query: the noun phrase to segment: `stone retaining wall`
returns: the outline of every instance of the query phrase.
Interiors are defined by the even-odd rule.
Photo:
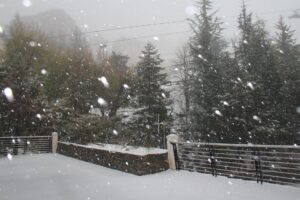
[[[89,147],[85,147],[81,145],[75,145],[77,144],[59,142],[57,152],[60,154],[99,165],[113,169],[119,170],[125,172],[131,173],[137,175],[144,175],[151,174],[167,170],[169,167],[167,159],[167,153],[158,154],[136,155],[120,152],[114,152],[95,148]]]

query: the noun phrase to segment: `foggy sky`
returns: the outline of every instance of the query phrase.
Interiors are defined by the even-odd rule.
[[[17,12],[22,16],[37,14],[43,11],[55,8],[63,9],[72,17],[83,31],[88,31],[118,26],[123,26],[144,24],[180,20],[190,17],[188,12],[194,4],[195,0],[30,0],[31,6],[27,7],[23,6],[22,0],[0,0],[0,26],[5,27]],[[300,0],[246,0],[249,9],[254,15],[266,20],[268,29],[273,31],[274,26],[278,19],[280,14],[286,17],[292,14],[292,10],[300,8]],[[227,40],[234,38],[236,33],[236,26],[237,16],[240,11],[242,0],[214,0],[214,9],[218,11],[218,15],[224,22],[224,35]],[[175,32],[184,31],[188,31],[189,27],[186,22],[177,24],[119,31],[101,33],[100,36],[108,41],[117,40],[121,38],[129,38],[146,35]],[[188,39],[190,33],[183,33],[159,37],[160,41],[153,41],[160,49],[165,58],[171,57],[174,53],[175,49]],[[295,29],[297,38],[300,38],[300,19],[286,19],[289,24]],[[153,40],[152,38],[138,40],[142,43]],[[95,37],[95,35],[89,35],[89,37]]]

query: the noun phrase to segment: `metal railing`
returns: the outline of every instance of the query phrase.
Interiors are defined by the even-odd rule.
[[[16,155],[20,154],[37,153],[48,153],[52,151],[52,136],[11,136],[9,137],[0,137],[0,157],[5,156],[9,154]]]
[[[178,160],[180,167],[180,169],[205,173],[209,173],[215,176],[220,175],[231,177],[257,181],[259,183],[267,182],[288,185],[295,185],[300,186],[300,149],[298,146],[274,145],[253,145],[233,144],[203,143],[192,143],[180,142],[177,143],[178,155]]]

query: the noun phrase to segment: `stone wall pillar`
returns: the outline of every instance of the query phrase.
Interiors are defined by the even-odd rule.
[[[173,145],[171,144],[177,144],[178,142],[179,137],[178,136],[174,134],[171,134],[166,137],[167,138],[167,142],[168,156],[168,160],[170,168],[171,169],[176,170],[176,166],[174,152]]]
[[[58,133],[57,132],[53,132],[52,135],[52,153],[56,153],[57,152],[58,142]]]

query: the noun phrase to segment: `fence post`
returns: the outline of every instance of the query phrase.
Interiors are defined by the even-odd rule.
[[[175,160],[174,149],[172,144],[177,144],[178,142],[178,138],[179,138],[178,136],[174,134],[171,134],[166,137],[167,138],[167,142],[168,156],[168,160],[170,168],[171,169],[176,170],[176,164]]]
[[[52,153],[56,153],[57,152],[58,142],[58,133],[57,132],[53,132],[52,135]]]

